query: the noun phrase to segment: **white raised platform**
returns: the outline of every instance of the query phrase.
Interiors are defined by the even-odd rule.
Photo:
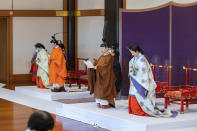
[[[91,98],[94,96],[90,95],[89,91],[77,92],[51,92],[51,90],[49,89],[42,89],[38,88],[35,86],[21,86],[19,87],[15,87],[15,92],[20,94],[22,95],[26,95],[42,99],[48,100],[52,100],[67,99],[76,99],[87,98]],[[83,91],[83,88],[86,89],[86,87],[81,87]],[[74,88],[78,88],[76,87],[71,87]]]
[[[185,114],[180,114],[175,118],[162,118],[146,117],[131,115],[128,114],[127,105],[127,100],[116,101],[116,108],[106,109],[101,109],[96,107],[95,103],[90,102],[92,103],[65,104],[55,101],[50,101],[38,98],[33,97],[28,94],[24,94],[16,93],[15,91],[2,88],[0,88],[0,98],[15,102],[24,105],[37,109],[46,111],[82,122],[87,123],[104,128],[109,130],[116,131],[197,131],[197,105],[190,105],[189,110],[185,110]],[[179,111],[180,107],[179,105],[173,105],[171,104],[168,108]],[[163,108],[163,103],[158,99],[159,106]]]
[[[37,98],[35,97],[29,96],[29,94],[22,95],[18,93],[15,92],[15,91],[3,88],[0,88],[0,98],[3,99],[17,103],[23,105],[33,108],[40,110],[44,110],[49,112],[52,113],[56,114],[56,112],[57,108],[61,108],[63,107],[63,103],[58,102],[54,101],[50,101],[42,99]]]
[[[0,83],[0,87],[6,86],[5,85],[5,84]]]
[[[99,126],[100,127],[115,131],[184,131],[197,131],[197,105],[191,105],[189,110],[185,110],[185,114],[180,114],[175,118],[161,118],[149,117],[137,116],[128,114],[128,110],[126,106],[127,104],[127,100],[125,101],[121,100],[116,102],[117,107],[116,108],[106,109],[101,109],[96,107],[95,103],[88,103],[72,104],[66,105],[68,104],[64,104],[62,109],[57,109],[57,114],[59,115],[86,123]],[[180,106],[176,105],[170,105],[170,109],[171,108],[178,111]]]

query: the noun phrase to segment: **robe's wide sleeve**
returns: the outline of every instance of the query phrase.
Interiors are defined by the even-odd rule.
[[[155,89],[156,88],[156,84],[153,78],[152,71],[150,66],[148,62],[144,56],[142,55],[141,55],[136,62],[131,63],[129,68],[130,68],[134,67],[133,66],[137,68],[137,71],[134,73],[132,70],[132,69],[129,70],[129,76],[137,82],[142,87],[148,91],[151,91]]]
[[[112,60],[111,58],[113,57],[101,57],[98,61],[96,66],[97,70],[97,71],[101,71],[109,65]]]
[[[94,92],[94,87],[96,80],[96,73],[95,69],[89,68],[88,71],[88,82],[90,89],[90,94],[93,94]]]

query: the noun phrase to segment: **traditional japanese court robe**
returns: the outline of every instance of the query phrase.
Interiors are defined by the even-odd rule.
[[[65,58],[63,54],[62,50],[59,46],[57,47],[52,49],[52,51],[50,57],[49,74],[49,78],[50,84],[58,84],[59,86],[60,87],[56,87],[59,88],[64,85],[64,84],[66,81],[67,74],[66,63]]]
[[[33,55],[31,62],[31,67],[30,72],[32,75],[32,81],[35,82],[36,82],[37,69],[37,65],[35,61],[37,56],[37,52],[36,51]]]
[[[129,63],[129,77],[130,81],[129,100],[129,113],[136,114],[134,115],[146,116],[165,117],[169,117],[176,116],[177,112],[173,112],[169,110],[164,110],[162,111],[157,108],[155,102],[156,101],[155,92],[156,84],[153,78],[153,76],[151,68],[146,58],[140,52],[139,55],[132,58]]]
[[[37,74],[37,83],[39,88],[51,88],[49,81],[49,71],[48,64],[49,56],[46,50],[45,49],[41,49],[38,53],[36,59],[36,63],[38,67]]]
[[[113,55],[112,57],[111,54],[105,56],[104,55],[100,56],[100,57],[95,64],[96,68],[96,78],[94,74],[95,72],[94,70],[90,69],[88,73],[89,77],[90,87],[91,89],[90,88],[91,93],[94,93],[94,97],[97,99],[107,100],[110,104],[115,105],[114,98],[116,98],[116,90],[115,81],[116,81],[113,69]]]

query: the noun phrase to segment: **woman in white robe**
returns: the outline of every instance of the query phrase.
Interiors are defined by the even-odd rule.
[[[177,114],[177,112],[173,112],[169,110],[161,110],[157,107],[156,106],[155,102],[156,100],[155,93],[155,89],[157,86],[153,78],[153,76],[151,68],[148,61],[147,60],[143,54],[143,52],[141,48],[137,45],[131,45],[129,48],[129,50],[133,57],[130,61],[129,64],[129,77],[130,81],[129,98],[129,113],[131,114],[143,116],[165,117],[175,117]]]
[[[38,53],[37,52],[36,63],[38,67],[37,74],[37,84],[39,88],[51,88],[50,84],[49,83],[49,72],[48,63],[49,57],[48,53],[45,49],[44,45],[43,45],[39,43],[38,42],[35,46],[36,49]]]

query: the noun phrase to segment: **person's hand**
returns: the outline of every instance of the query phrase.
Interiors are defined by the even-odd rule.
[[[38,57],[37,61],[40,62],[40,59]]]
[[[94,63],[93,61],[93,65],[97,65],[98,60],[94,58],[93,57]]]
[[[97,59],[93,58],[94,61],[97,61]]]

